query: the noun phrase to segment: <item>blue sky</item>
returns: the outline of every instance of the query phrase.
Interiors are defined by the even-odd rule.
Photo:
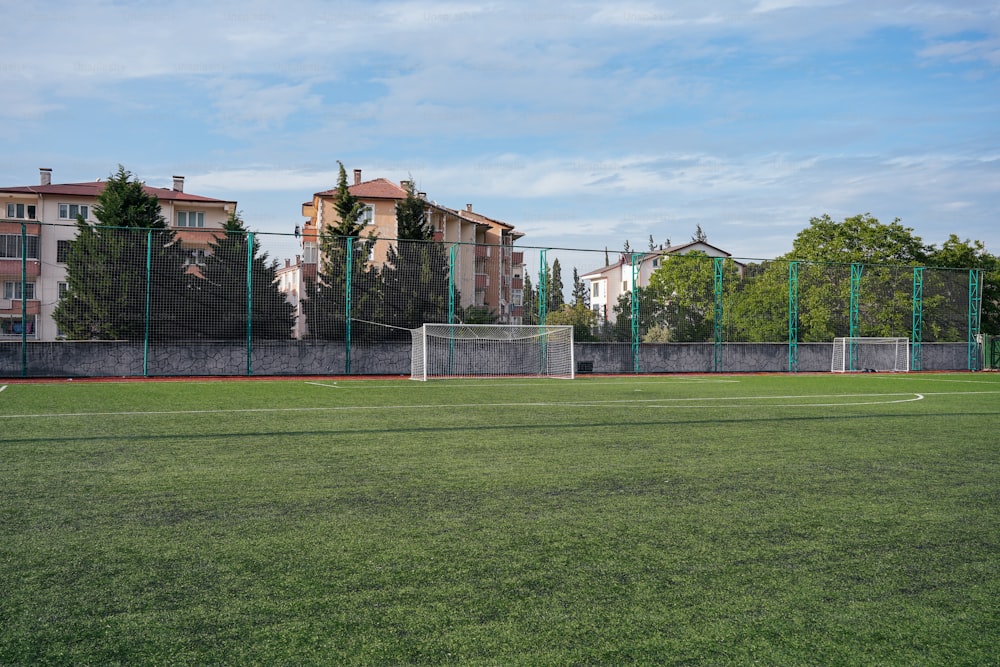
[[[769,258],[789,251],[794,237],[815,216],[845,217],[868,212],[886,223],[898,218],[926,242],[940,245],[951,234],[983,241],[992,254],[1000,254],[1000,4],[976,0],[787,0],[640,2],[260,2],[0,1],[6,36],[0,44],[1,186],[37,183],[39,167],[52,167],[54,183],[105,178],[121,164],[152,185],[169,187],[172,174],[185,175],[187,192],[237,201],[251,230],[290,234],[311,194],[334,186],[338,159],[367,178],[412,179],[433,200],[456,209],[471,203],[478,212],[516,225],[526,246],[599,249],[688,240],[699,224],[712,243],[742,258]],[[292,236],[273,237],[262,244],[275,259],[296,254]]]

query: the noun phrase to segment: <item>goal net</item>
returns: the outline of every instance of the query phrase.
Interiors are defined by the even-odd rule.
[[[831,372],[908,372],[910,368],[910,339],[903,337],[839,337],[834,339],[831,367]]]
[[[494,377],[527,376],[573,379],[574,375],[573,352],[573,327],[566,325],[481,325],[458,324],[426,324],[412,331],[411,380],[426,380],[432,377]]]

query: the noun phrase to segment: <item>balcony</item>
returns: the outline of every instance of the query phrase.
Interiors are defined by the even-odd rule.
[[[523,265],[523,251],[516,251],[512,253],[512,264],[517,266]]]
[[[484,273],[476,273],[475,276],[475,287],[476,291],[485,291],[489,286],[490,281],[489,279],[489,275]]]
[[[486,245],[475,245],[475,258],[487,258],[491,256],[491,247]]]
[[[22,260],[18,258],[9,258],[5,259],[0,259],[0,275],[14,277],[20,279],[22,272]],[[24,266],[26,277],[31,278],[37,278],[41,272],[39,259],[28,259]]]
[[[513,276],[511,283],[511,288],[515,290],[523,290],[523,278],[520,276]]]

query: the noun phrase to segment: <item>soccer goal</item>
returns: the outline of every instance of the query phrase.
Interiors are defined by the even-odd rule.
[[[411,380],[426,380],[432,377],[507,377],[514,376],[563,378],[570,379],[574,378],[573,346],[573,327],[566,325],[482,325],[459,324],[426,324],[412,331]]]
[[[836,337],[834,341],[831,366],[831,372],[908,372],[910,368],[910,339],[903,337]]]

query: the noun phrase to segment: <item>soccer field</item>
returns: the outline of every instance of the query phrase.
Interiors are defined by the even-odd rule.
[[[443,664],[984,665],[1000,663],[1000,374],[881,374],[588,377],[571,380],[286,380],[0,383],[0,664]]]

